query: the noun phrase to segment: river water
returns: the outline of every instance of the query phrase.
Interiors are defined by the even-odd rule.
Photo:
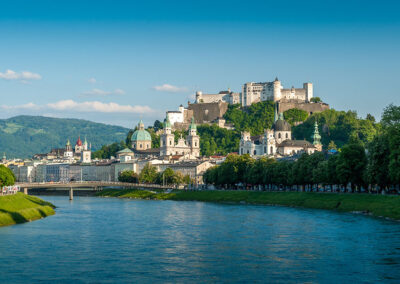
[[[155,201],[86,197],[77,197],[71,202],[64,196],[40,196],[58,206],[56,215],[37,221],[19,225],[0,228],[0,283],[104,283],[149,283],[154,281],[175,283],[218,282],[268,282],[291,283],[300,282],[323,283],[375,283],[380,282],[395,283],[400,281],[400,223],[364,216],[319,210],[264,206],[219,204],[195,202]]]

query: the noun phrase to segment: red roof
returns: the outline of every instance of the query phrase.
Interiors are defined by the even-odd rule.
[[[82,142],[80,138],[80,137],[79,135],[77,142],[76,140],[76,145],[81,146],[82,146]]]

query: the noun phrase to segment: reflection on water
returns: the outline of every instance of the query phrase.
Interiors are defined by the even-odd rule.
[[[153,201],[109,199],[90,197],[77,197],[71,203],[65,196],[43,197],[58,206],[56,215],[37,221],[20,225],[0,228],[0,283],[31,282],[131,282],[219,282],[223,281],[294,282],[306,282],[345,283],[350,281],[361,282],[387,282],[400,280],[400,223],[356,215],[317,210],[310,210],[279,207],[240,205],[225,205],[195,202]]]

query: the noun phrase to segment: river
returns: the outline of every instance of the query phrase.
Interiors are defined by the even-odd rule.
[[[320,210],[267,206],[221,204],[195,202],[156,201],[87,197],[76,197],[72,202],[65,196],[40,196],[58,206],[56,215],[30,223],[0,228],[0,283],[31,283],[46,282],[69,283],[103,283],[168,282],[272,282],[289,283],[302,282],[323,283],[400,282],[400,223],[364,216]]]

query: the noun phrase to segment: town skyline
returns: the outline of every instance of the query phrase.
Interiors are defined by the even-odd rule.
[[[245,7],[238,1],[212,3],[207,1],[195,5],[178,1],[167,4],[157,0],[150,3],[118,2],[89,2],[61,6],[45,1],[32,3],[24,0],[22,5],[3,3],[0,15],[0,29],[3,43],[0,47],[0,92],[2,96],[0,119],[23,114],[79,118],[131,128],[141,117],[147,126],[157,119],[163,119],[166,111],[193,100],[195,91],[200,90],[206,93],[215,93],[229,88],[238,93],[244,83],[271,81],[277,76],[285,86],[300,86],[304,82],[313,82],[314,93],[337,110],[356,110],[362,118],[369,112],[379,119],[383,108],[391,103],[400,104],[397,87],[400,40],[394,35],[400,32],[400,22],[395,15],[400,5],[390,0],[378,5],[354,1],[332,4],[312,1],[305,5],[292,1],[285,3],[256,1]]]

